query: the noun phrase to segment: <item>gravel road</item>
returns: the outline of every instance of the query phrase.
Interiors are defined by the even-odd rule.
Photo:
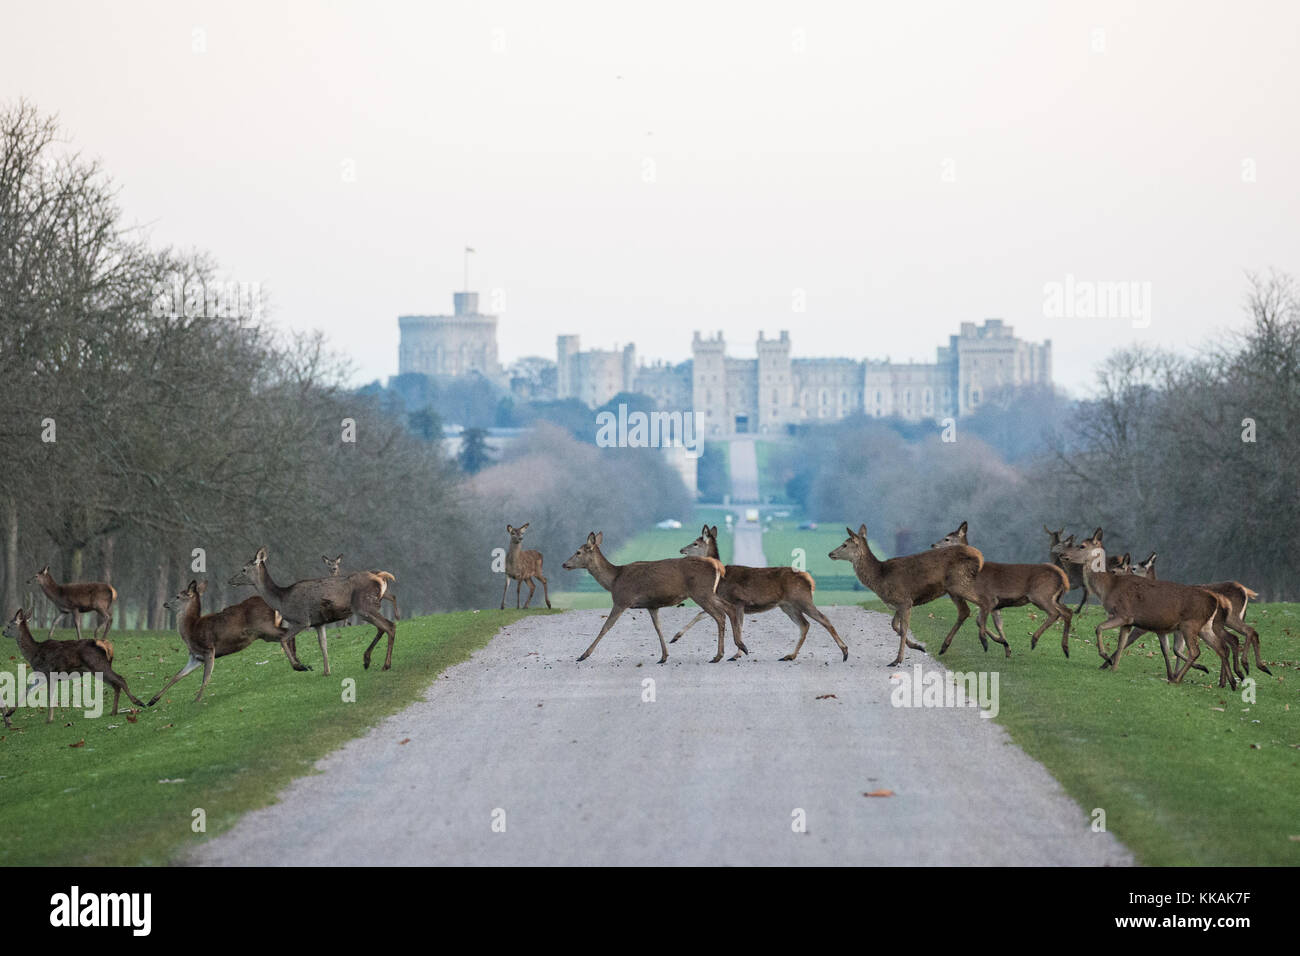
[[[709,665],[715,643],[702,623],[671,648],[668,664],[656,665],[657,642],[645,611],[627,612],[587,662],[574,661],[602,624],[599,610],[527,618],[504,629],[487,647],[434,682],[425,698],[319,762],[320,773],[291,783],[275,805],[247,814],[232,830],[196,848],[186,863],[264,865],[587,864],[1128,865],[1133,859],[1109,833],[1091,833],[1088,815],[994,723],[971,708],[906,708],[891,706],[891,679],[912,678],[912,664],[942,670],[924,654],[911,650],[904,668],[884,668],[898,645],[885,616],[853,607],[826,608],[851,650],[847,663],[816,624],[797,663],[777,660],[794,646],[795,629],[779,611],[745,619],[749,659]],[[694,614],[694,607],[667,609],[660,616],[671,634]]]

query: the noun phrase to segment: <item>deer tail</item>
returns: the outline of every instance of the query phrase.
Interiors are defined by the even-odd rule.
[[[809,587],[810,591],[815,591],[816,584],[814,579],[811,574],[805,571],[800,570],[795,572],[796,576],[804,579]]]
[[[720,581],[725,575],[725,568],[719,560],[714,558],[709,557],[704,559],[712,565],[715,575],[712,590],[715,594]]]
[[[114,649],[112,643],[105,639],[97,639],[93,642],[103,650],[109,663],[112,663],[114,656]]]

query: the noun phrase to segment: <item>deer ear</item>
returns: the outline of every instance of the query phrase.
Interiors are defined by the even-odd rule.
[[[594,545],[597,543],[596,534],[595,532],[589,532],[587,540],[587,545]]]
[[[710,537],[716,538],[718,534],[718,528],[716,525],[712,527],[710,533]]]
[[[1131,556],[1129,552],[1125,552],[1121,559],[1121,564],[1126,566],[1130,564],[1131,560]]]
[[[514,530],[513,526],[511,524],[507,524],[506,528],[509,534],[513,534]]]
[[[709,526],[706,524],[702,526],[701,537],[707,537],[709,533]]]
[[[260,547],[257,552],[254,559],[254,563],[264,563],[267,557],[267,549],[264,547]]]
[[[968,522],[964,520],[958,528],[958,533],[965,536],[967,532]]]
[[[596,546],[600,546],[603,541],[603,532],[596,532],[594,542]]]
[[[330,559],[328,556],[322,555],[322,562],[328,565],[330,563]]]
[[[201,595],[205,593],[207,588],[207,581],[205,580],[198,583],[197,589],[197,593]]]
[[[861,524],[858,532],[858,536],[865,540],[868,534],[866,524]]]
[[[856,536],[852,529],[846,526],[846,531],[849,539],[852,539]]]
[[[1101,527],[1095,529],[1092,539],[1100,543],[1103,535],[1103,531]]]
[[[530,523],[531,522],[527,522],[518,528],[518,531],[522,533],[529,527]]]

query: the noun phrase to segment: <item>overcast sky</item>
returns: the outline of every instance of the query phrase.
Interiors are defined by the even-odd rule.
[[[501,303],[500,356],[553,355],[556,334],[581,333],[584,348],[635,342],[642,358],[686,359],[693,329],[724,330],[736,354],[752,354],[757,330],[791,329],[795,354],[927,360],[960,322],[1000,316],[1025,338],[1053,340],[1056,381],[1076,391],[1091,385],[1093,365],[1114,347],[1141,340],[1189,349],[1241,325],[1246,270],[1300,271],[1300,5],[1292,3],[707,4],[703,3],[8,3],[0,36],[0,100],[23,96],[59,116],[77,146],[101,158],[119,184],[128,219],[147,225],[155,241],[210,250],[231,278],[265,285],[277,324],[322,330],[355,361],[358,383],[396,373],[399,313],[450,311],[451,293],[462,286],[462,248],[472,245],[471,286]],[[1045,283],[1150,282],[1151,318],[1045,316]]]

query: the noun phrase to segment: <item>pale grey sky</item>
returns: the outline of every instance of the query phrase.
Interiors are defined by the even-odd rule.
[[[128,218],[148,225],[155,240],[212,251],[231,279],[263,282],[281,325],[321,329],[356,361],[358,383],[396,372],[399,313],[449,311],[467,243],[475,248],[470,285],[502,294],[501,358],[553,354],[556,334],[579,332],[586,348],[635,341],[642,358],[687,358],[693,329],[722,330],[744,355],[759,330],[791,329],[796,354],[928,359],[960,322],[1001,316],[1027,339],[1053,339],[1056,381],[1076,390],[1091,383],[1093,364],[1114,347],[1140,340],[1187,348],[1241,323],[1245,269],[1300,271],[1300,128],[1300,5],[1292,3],[553,3],[7,3],[0,38],[0,100],[24,95],[60,117],[79,148],[101,157],[119,184]],[[1122,318],[1063,319],[1044,315],[1044,283],[1077,280],[1150,282],[1150,326]]]

